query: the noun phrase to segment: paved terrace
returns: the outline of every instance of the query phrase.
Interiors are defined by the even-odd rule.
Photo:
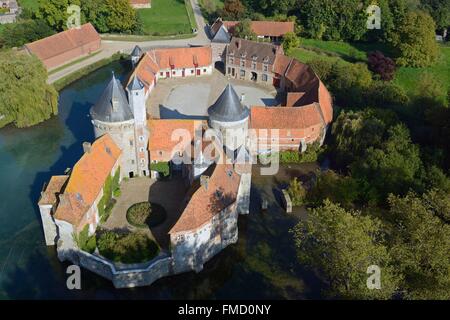
[[[207,110],[218,98],[228,83],[233,85],[238,95],[245,94],[244,104],[251,106],[273,106],[279,104],[276,98],[277,92],[274,87],[233,79],[229,79],[220,72],[215,69],[212,75],[208,76],[165,79],[159,80],[155,88],[148,99],[147,106],[148,112],[153,118],[170,119],[207,119]]]
[[[168,249],[169,245],[169,239],[168,232],[178,220],[181,213],[180,206],[187,190],[184,184],[184,181],[176,177],[166,181],[159,181],[145,177],[140,178],[134,178],[127,181],[123,181],[121,185],[121,195],[113,209],[109,218],[102,226],[104,229],[113,230],[134,231],[138,229],[128,223],[126,217],[126,213],[129,207],[136,203],[148,201],[159,204],[166,210],[167,216],[166,220],[160,225],[154,228],[144,230],[152,239],[156,240],[163,249]]]

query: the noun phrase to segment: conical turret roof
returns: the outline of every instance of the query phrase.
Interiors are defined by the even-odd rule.
[[[141,56],[143,52],[141,48],[137,45],[136,45],[131,54],[131,56],[135,57],[139,57]]]
[[[140,80],[136,74],[133,78],[133,81],[128,85],[128,89],[131,90],[140,90],[144,88],[144,86],[142,82]]]
[[[129,106],[127,98],[124,90],[120,82],[115,78],[114,73],[110,82],[102,94],[101,97],[95,105],[91,108],[90,113],[93,119],[105,122],[120,122],[127,121],[133,119],[133,115]]]
[[[249,112],[248,108],[242,105],[240,99],[235,91],[229,83],[220,96],[217,100],[208,110],[209,116],[211,120],[226,122],[232,122],[239,121],[243,120],[249,116]]]

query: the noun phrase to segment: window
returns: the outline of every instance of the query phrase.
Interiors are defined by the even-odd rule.
[[[245,67],[245,61],[243,60],[241,60],[241,67]]]
[[[240,73],[241,77],[245,77],[245,70],[240,70]]]
[[[172,74],[175,75],[176,73],[176,71],[173,71]]]
[[[268,65],[265,64],[263,68],[264,72],[268,72]]]
[[[194,74],[194,70],[191,70],[191,74]]]
[[[265,74],[262,75],[262,80],[266,82],[268,81],[268,76]]]
[[[257,66],[257,65],[254,61],[252,64],[252,69],[256,70]]]
[[[163,76],[163,72],[160,72],[160,76]]]
[[[140,152],[144,152],[145,150],[144,146],[143,148],[142,146],[140,149]]]
[[[140,161],[142,164],[145,163],[145,159],[141,158],[143,159],[140,159]]]
[[[139,139],[142,143],[144,140],[144,136],[139,136]]]
[[[134,166],[135,162],[134,159],[133,161],[132,159],[131,162]]]
[[[133,146],[133,140],[128,141],[130,142],[130,146]]]
[[[203,69],[203,72],[206,73],[208,71],[205,69]]]
[[[229,61],[230,64],[234,64],[234,59],[232,58],[230,58]]]

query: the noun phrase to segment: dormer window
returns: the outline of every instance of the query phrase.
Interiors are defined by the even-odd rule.
[[[252,58],[253,61],[256,61],[258,57],[257,55],[253,55]]]
[[[267,56],[265,57],[264,57],[263,61],[264,63],[268,63],[269,61],[269,57]]]
[[[119,104],[119,100],[117,98],[113,98],[112,101],[112,107],[114,111],[118,110]]]
[[[247,54],[246,52],[242,52],[241,55],[242,58],[244,58],[248,55]]]

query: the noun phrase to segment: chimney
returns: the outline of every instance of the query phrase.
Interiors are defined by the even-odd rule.
[[[202,187],[203,186],[207,191],[209,182],[210,177],[205,175],[203,175],[200,178],[200,182]]]
[[[84,153],[90,153],[92,148],[92,147],[91,143],[87,142],[84,142],[83,145],[83,149]]]

